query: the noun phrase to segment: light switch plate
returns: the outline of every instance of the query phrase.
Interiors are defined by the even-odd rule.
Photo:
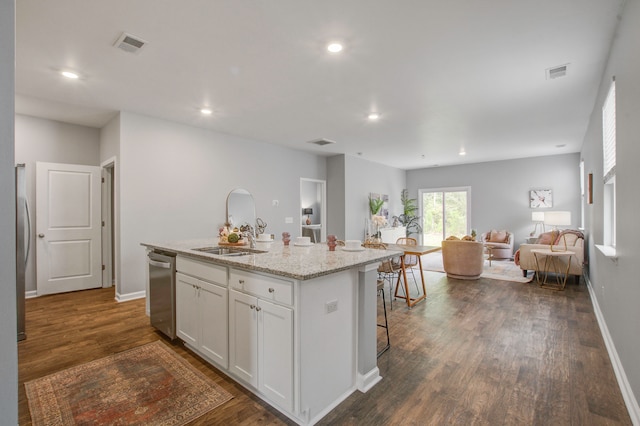
[[[293,217],[285,217],[285,223],[290,224],[294,223],[293,222]]]

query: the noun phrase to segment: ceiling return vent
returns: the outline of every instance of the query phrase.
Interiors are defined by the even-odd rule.
[[[138,37],[123,32],[114,44],[115,47],[129,53],[138,53],[147,43],[146,41]]]
[[[331,144],[335,144],[337,142],[326,139],[318,139],[316,140],[308,141],[308,143],[313,144],[315,144],[319,146],[323,146]]]
[[[546,69],[546,79],[550,80],[553,79],[564,77],[567,75],[568,64],[558,66]]]

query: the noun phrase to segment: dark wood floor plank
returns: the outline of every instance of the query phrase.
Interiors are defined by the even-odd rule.
[[[470,424],[493,425],[570,424],[631,425],[584,283],[569,283],[564,292],[542,289],[535,285],[484,279],[475,281],[449,280],[443,274],[427,273],[427,299],[410,310],[398,299],[388,311],[392,348],[377,360],[383,380],[364,395],[357,391],[320,421],[320,425],[391,425]],[[21,425],[31,425],[23,383],[60,370],[163,338],[150,327],[143,300],[115,303],[113,289],[101,289],[31,299],[27,301],[27,340],[19,344],[19,412]],[[293,423],[181,345],[177,344],[172,347],[190,363],[235,396],[231,401],[192,423],[196,425],[281,425]],[[379,345],[386,339],[383,329],[378,329]]]

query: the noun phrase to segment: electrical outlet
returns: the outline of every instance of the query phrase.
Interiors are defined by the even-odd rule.
[[[325,309],[327,314],[334,312],[338,310],[338,300],[334,300],[330,301],[327,301],[325,304]]]
[[[285,217],[285,223],[290,224],[294,223],[293,222],[293,217]]]

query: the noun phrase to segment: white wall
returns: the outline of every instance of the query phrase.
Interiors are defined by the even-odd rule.
[[[418,189],[471,186],[471,218],[470,229],[476,229],[478,234],[493,229],[507,229],[514,233],[515,241],[515,249],[524,242],[534,228],[531,218],[532,210],[529,206],[529,190],[534,189],[553,189],[553,207],[548,209],[536,209],[536,211],[553,210],[572,211],[572,228],[577,228],[580,224],[580,203],[579,154],[567,154],[563,155],[481,163],[413,170],[407,172],[407,183],[410,198],[418,198]]]
[[[400,201],[401,193],[406,184],[406,171],[376,163],[355,156],[345,156],[345,205],[346,239],[364,239],[365,227],[365,219],[370,217],[369,202],[370,193],[384,194],[390,196],[388,205],[390,218],[403,212],[403,208]]]
[[[15,218],[14,119],[14,111],[15,15],[15,0],[0,0],[0,290],[3,294],[0,298],[0,371],[0,402],[1,424],[18,425],[18,397],[16,299]]]
[[[590,256],[589,261],[589,278],[601,317],[605,324],[605,337],[616,354],[612,360],[617,371],[623,378],[623,393],[631,410],[634,424],[640,424],[640,409],[637,402],[640,392],[640,339],[637,332],[640,321],[640,289],[637,263],[640,258],[640,228],[638,224],[638,214],[640,207],[638,184],[640,180],[640,141],[640,58],[638,54],[638,41],[640,37],[640,1],[630,0],[626,4],[606,69],[603,76],[598,96],[584,141],[582,154],[585,164],[585,174],[592,173],[594,183],[593,204],[586,206],[585,218]],[[617,162],[616,173],[617,223],[617,263],[603,256],[593,245],[603,243],[603,219],[602,112],[602,106],[613,76],[616,80]]]
[[[401,192],[405,188],[406,178],[406,171],[366,160],[359,157],[344,155],[338,155],[328,158],[328,182],[327,186],[328,196],[329,226],[327,234],[335,234],[340,239],[356,239],[363,240],[365,232],[365,219],[370,218],[369,197],[371,193],[385,194],[389,196],[389,201],[388,205],[390,217],[401,214],[403,210],[400,200]]]
[[[327,163],[327,235],[345,236],[345,213],[346,207],[345,188],[345,155],[336,155],[328,158]]]
[[[36,176],[36,161],[68,164],[99,165],[100,140],[98,129],[23,115],[15,115],[15,163],[25,163],[26,167],[27,195],[31,209],[32,230],[31,237],[31,251],[27,265],[25,291],[36,291],[35,237],[36,233],[34,229],[35,224],[36,200],[35,188]]]
[[[120,116],[119,194],[120,208],[120,273],[119,298],[145,290],[145,250],[139,243],[216,236],[218,227],[224,223],[226,195],[233,189],[244,188],[254,195],[257,216],[268,222],[267,232],[279,235],[285,230],[296,236],[300,229],[300,177],[326,180],[326,159],[314,155],[149,117],[123,112]],[[285,224],[285,217],[293,217],[293,223]],[[279,200],[279,207],[272,206],[272,200]]]

